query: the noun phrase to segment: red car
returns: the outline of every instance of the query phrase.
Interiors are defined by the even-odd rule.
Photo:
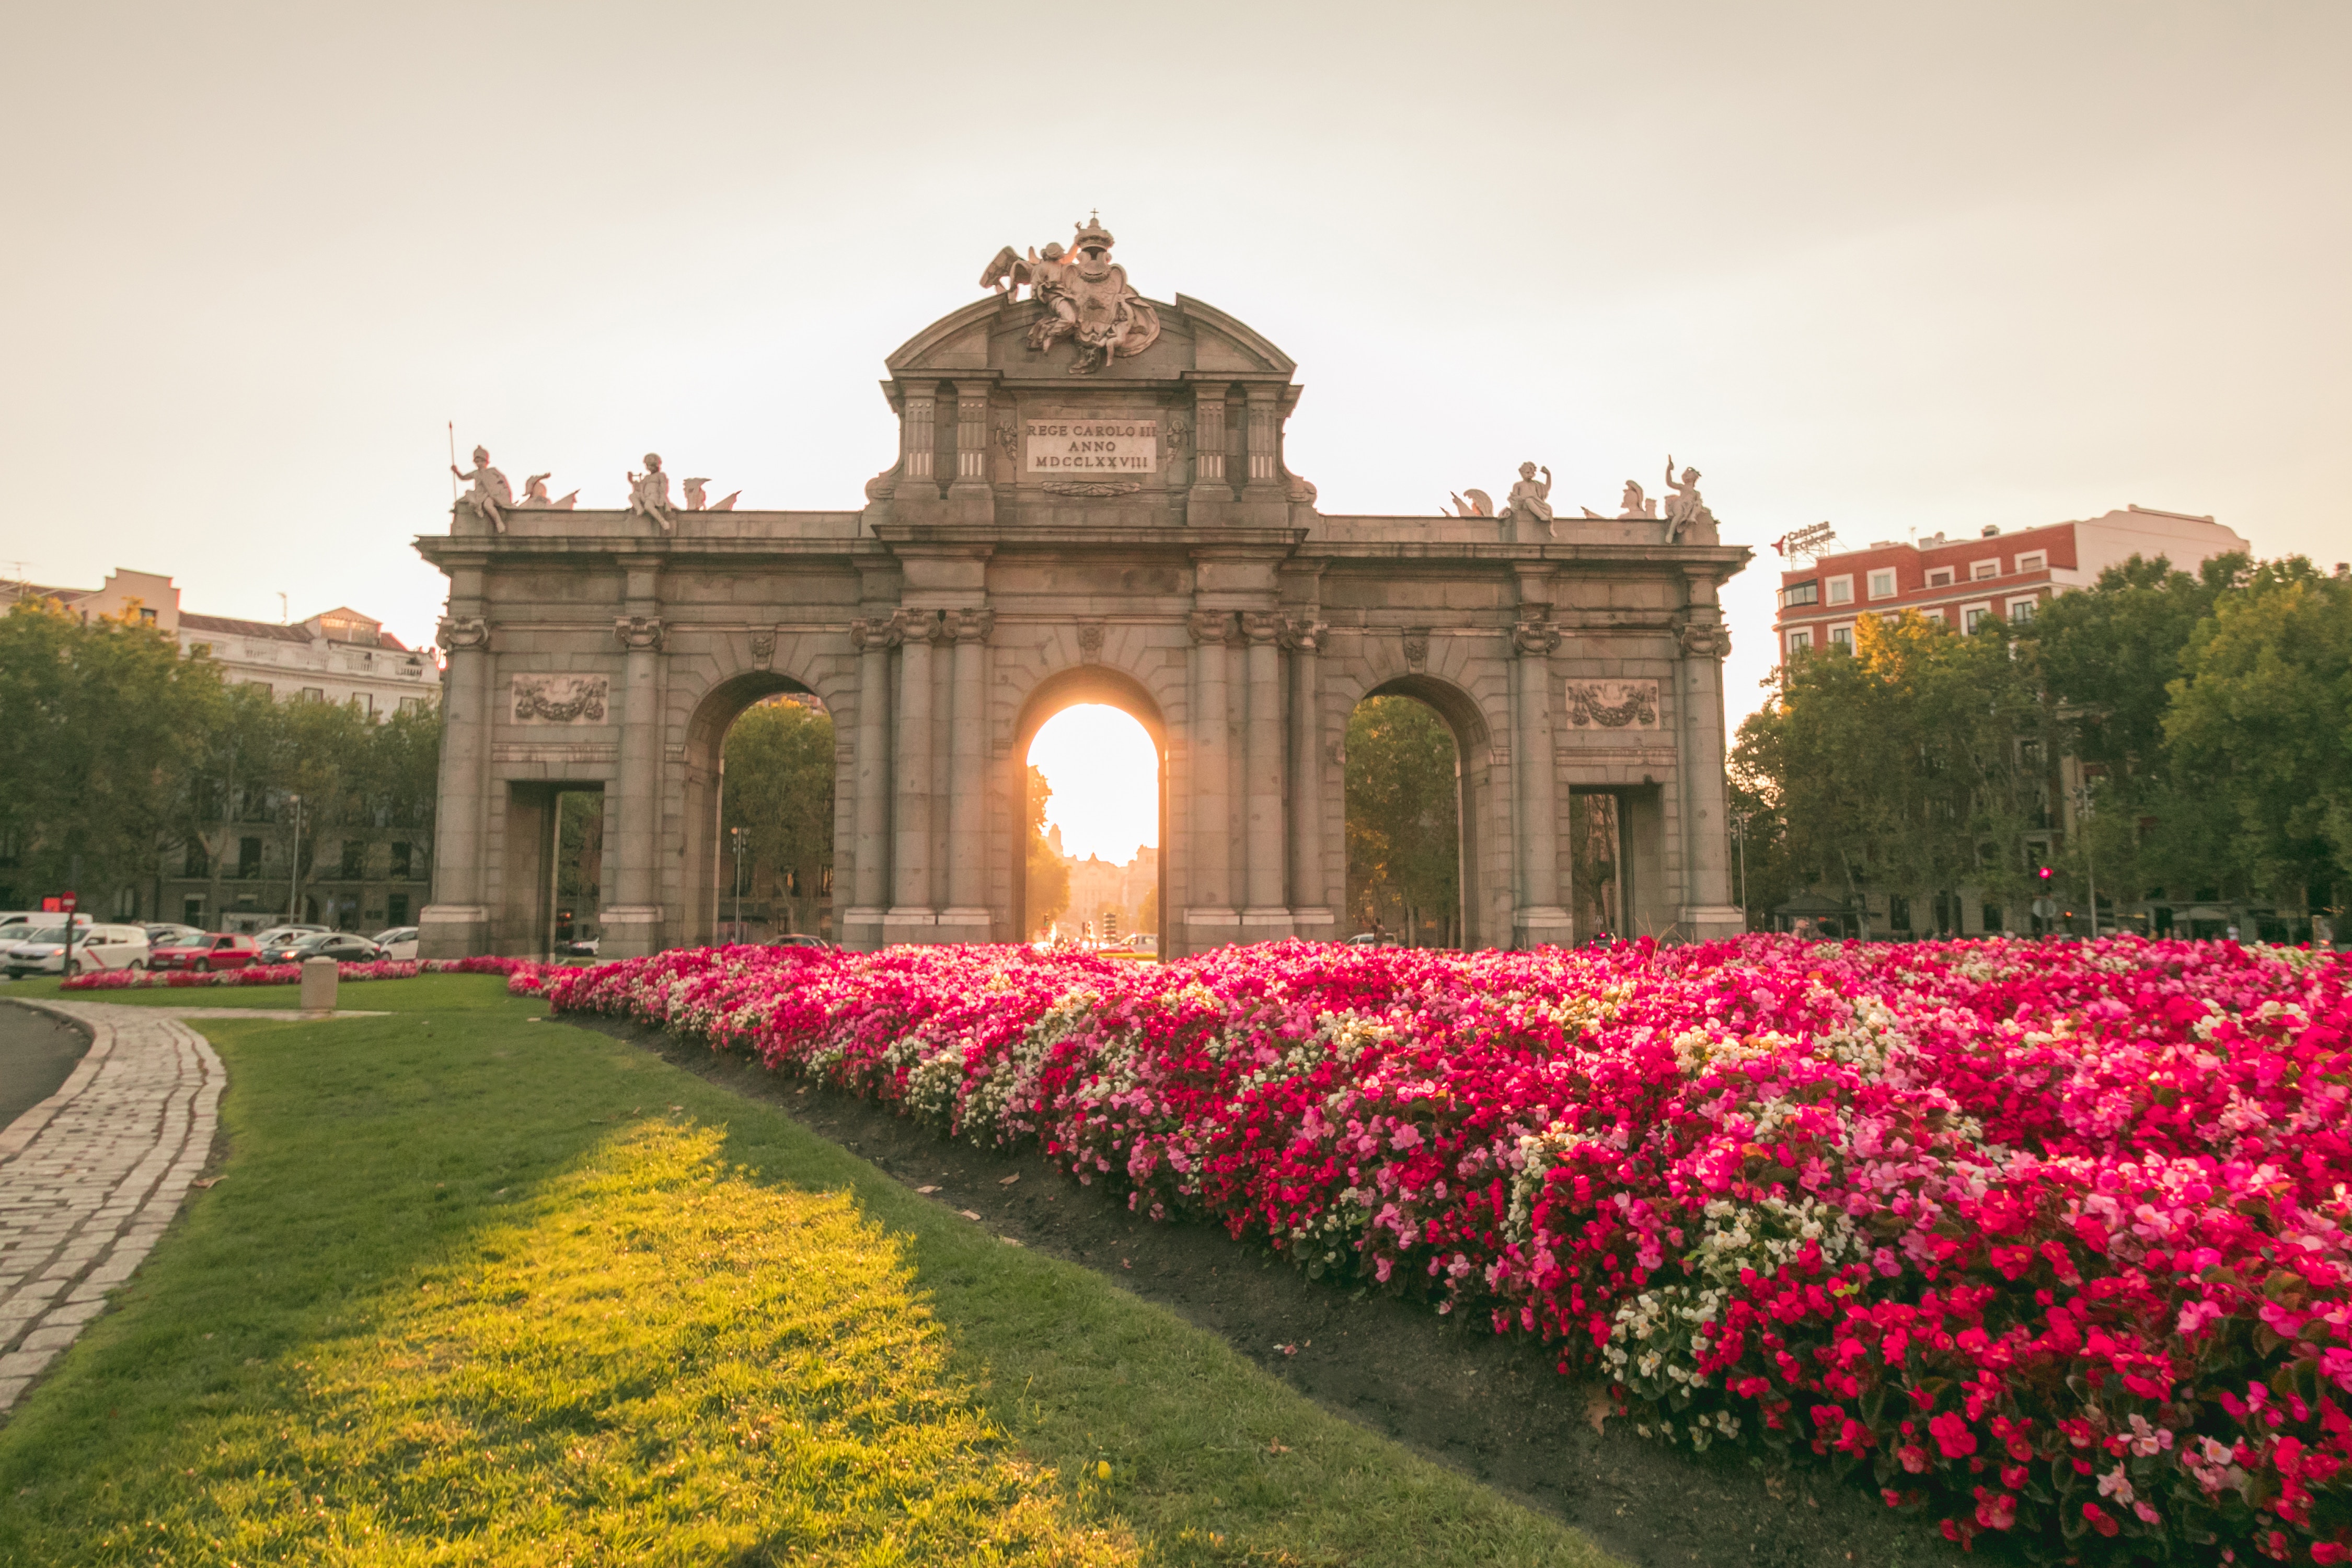
[[[196,973],[241,969],[257,961],[259,952],[253,938],[244,935],[215,933],[189,942],[156,949],[149,956],[150,969],[157,971],[184,970]]]

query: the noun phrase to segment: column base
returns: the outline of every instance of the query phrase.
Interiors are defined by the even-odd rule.
[[[1184,910],[1181,916],[1189,952],[1197,952],[1207,949],[1232,944],[1242,940],[1240,912],[1231,909],[1211,908],[1194,908]]]
[[[1239,914],[1240,940],[1245,942],[1258,942],[1282,940],[1295,934],[1291,912],[1286,907],[1246,907]]]
[[[638,906],[613,905],[599,910],[597,920],[599,933],[598,958],[603,959],[646,957],[661,950],[662,907],[656,905]]]
[[[929,908],[893,907],[885,911],[883,921],[883,945],[896,945],[910,943],[931,943],[938,941],[938,914]]]
[[[428,905],[420,910],[418,918],[418,954],[420,958],[450,959],[484,955],[489,952],[489,910],[485,906]]]
[[[993,940],[994,925],[992,911],[983,907],[949,908],[938,913],[936,935],[930,940],[942,943],[985,943]]]
[[[886,911],[878,907],[848,909],[842,916],[842,945],[854,951],[869,952],[876,950],[885,944],[884,927]]]
[[[1290,912],[1292,924],[1296,935],[1304,940],[1328,942],[1337,940],[1339,921],[1337,912],[1328,908],[1295,908]]]
[[[1571,945],[1574,940],[1573,919],[1564,908],[1558,906],[1528,906],[1517,909],[1513,915],[1514,945],[1521,949],[1549,945]]]
[[[1745,933],[1746,913],[1737,906],[1685,906],[1678,910],[1678,926],[1688,940],[1702,942],[1734,939]]]

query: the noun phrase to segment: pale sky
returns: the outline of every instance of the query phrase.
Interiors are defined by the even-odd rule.
[[[1060,826],[1065,852],[1078,859],[1094,854],[1118,865],[1129,861],[1138,847],[1158,846],[1157,753],[1143,725],[1117,707],[1082,702],[1062,710],[1041,725],[1030,748],[1026,761],[1040,769],[1054,790],[1045,807],[1048,827]]]
[[[121,565],[175,575],[188,608],[273,620],[347,603],[427,640],[445,589],[408,540],[447,526],[447,438],[608,506],[645,450],[754,507],[850,508],[894,453],[882,356],[965,301],[999,245],[1044,245],[1097,207],[1145,295],[1194,295],[1249,321],[1297,358],[1303,389],[1287,450],[1329,511],[1431,512],[1468,485],[1501,495],[1523,458],[1553,468],[1559,509],[1612,510],[1623,480],[1695,463],[1727,537],[1760,552],[1731,593],[1735,718],[1770,661],[1771,538],[1826,519],[1850,542],[2092,516],[2128,502],[2220,517],[2268,554],[2352,555],[2343,468],[2352,413],[2352,6],[2327,4],[1719,5],[1005,6],[700,5],[16,5],[0,15],[11,85],[0,102],[0,452],[11,489],[0,572],[81,585]]]

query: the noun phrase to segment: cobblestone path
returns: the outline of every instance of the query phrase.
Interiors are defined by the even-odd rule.
[[[9,1409],[29,1383],[103,1310],[107,1292],[129,1279],[169,1222],[209,1154],[224,1075],[218,1057],[203,1038],[176,1017],[150,1007],[59,1003],[46,1006],[89,1026],[93,1044],[58,1091],[0,1131],[0,1414]]]

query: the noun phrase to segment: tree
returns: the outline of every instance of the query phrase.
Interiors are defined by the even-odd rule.
[[[2302,557],[2263,564],[2235,591],[2219,595],[2187,641],[2163,725],[2177,778],[2196,781],[2227,820],[2230,857],[2243,868],[2251,887],[2308,896],[2316,890],[2321,908],[2335,903],[2328,888],[2352,879],[2352,582],[2322,576]]]
[[[1067,909],[1070,896],[1069,868],[1046,842],[1045,813],[1053,790],[1042,771],[1033,764],[1026,768],[1027,840],[1026,845],[1026,922],[1033,933],[1040,933]]]
[[[1451,732],[1433,710],[1412,697],[1373,697],[1360,702],[1349,719],[1345,767],[1346,838],[1349,853],[1348,894],[1350,911],[1360,926],[1384,928],[1392,916],[1412,939],[1423,921],[1433,916],[1449,938],[1459,929],[1459,807],[1455,745]]]
[[[835,806],[835,727],[831,715],[810,700],[783,696],[758,704],[740,716],[725,739],[724,828],[749,828],[751,858],[779,882],[791,885],[799,924],[805,924],[821,889],[823,869],[831,860]]]

